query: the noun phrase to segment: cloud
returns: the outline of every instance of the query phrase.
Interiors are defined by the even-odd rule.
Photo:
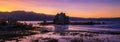
[[[120,13],[120,7],[119,9],[120,5],[120,0],[0,0],[0,11],[8,11],[19,10],[23,10],[32,11],[45,13],[50,14],[56,14],[58,12],[65,12],[69,14],[70,16],[74,16],[79,17],[79,15],[82,16],[86,17],[85,16],[93,17],[94,15],[94,17],[101,14],[103,15],[110,14],[110,16],[114,14],[115,13],[116,14],[120,14],[119,11]],[[76,14],[77,15],[72,15],[72,14]],[[86,14],[90,14],[91,15],[86,15]]]

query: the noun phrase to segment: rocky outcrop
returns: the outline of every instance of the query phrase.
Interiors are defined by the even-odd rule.
[[[70,17],[66,16],[66,14],[62,12],[60,13],[59,13],[55,16],[53,21],[54,21],[55,24],[69,24],[69,18]]]

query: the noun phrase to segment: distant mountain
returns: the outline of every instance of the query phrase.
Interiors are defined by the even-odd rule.
[[[120,21],[120,17],[114,18],[81,18],[71,17],[70,20],[75,21]]]
[[[35,21],[48,20],[53,20],[54,16],[52,15],[46,15],[43,13],[37,13],[33,12],[19,11],[13,11],[11,12],[0,12],[0,19],[6,19],[6,20],[10,18],[15,19],[13,20],[26,21]],[[80,18],[74,17],[70,17],[70,20],[75,21],[120,21],[120,17],[116,18]]]
[[[54,16],[50,15],[46,15],[42,13],[29,12],[21,11],[13,11],[11,12],[0,12],[0,18],[2,19],[6,19],[6,20],[10,18],[14,19],[15,20],[21,20],[22,21],[23,20],[28,21],[33,20],[33,21],[46,20],[52,20]]]

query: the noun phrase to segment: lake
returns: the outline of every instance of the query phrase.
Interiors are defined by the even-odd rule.
[[[118,21],[102,21],[106,23],[107,24],[95,25],[41,25],[37,24],[42,22],[43,21],[20,21],[18,22],[25,23],[30,24],[30,23],[34,25],[32,26],[38,27],[42,27],[47,29],[51,31],[53,31],[48,33],[42,34],[37,34],[29,36],[25,36],[25,37],[20,39],[19,38],[20,42],[49,42],[47,41],[51,42],[49,41],[53,42],[51,41],[56,42],[120,42],[120,34],[110,34],[108,33],[107,35],[107,32],[120,32],[120,22]],[[101,33],[102,31],[102,35]],[[56,32],[58,33],[55,33]]]
[[[70,30],[79,31],[77,30],[84,31],[92,31],[96,32],[101,31],[120,31],[120,21],[101,21],[106,23],[107,24],[94,25],[44,25],[44,27],[51,29],[53,31],[58,30],[56,31],[61,30]],[[20,21],[18,22],[24,23],[31,24],[29,23],[33,24],[33,26],[43,27],[43,25],[41,25],[37,24],[43,22],[41,21]],[[51,22],[53,21],[48,21]]]

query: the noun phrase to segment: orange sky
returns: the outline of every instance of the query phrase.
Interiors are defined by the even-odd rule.
[[[105,0],[96,0],[98,1],[94,0],[88,0],[90,1],[86,0],[87,1],[81,0],[50,0],[52,1],[48,0],[0,0],[0,11],[13,11],[18,10],[33,11],[39,13],[43,13],[51,15],[56,15],[56,13],[63,12],[65,12],[68,16],[79,17],[90,18],[94,18],[109,17],[120,17],[120,10],[119,6],[120,8],[120,3],[119,3],[120,1],[114,0],[108,1],[110,0],[103,1]]]

